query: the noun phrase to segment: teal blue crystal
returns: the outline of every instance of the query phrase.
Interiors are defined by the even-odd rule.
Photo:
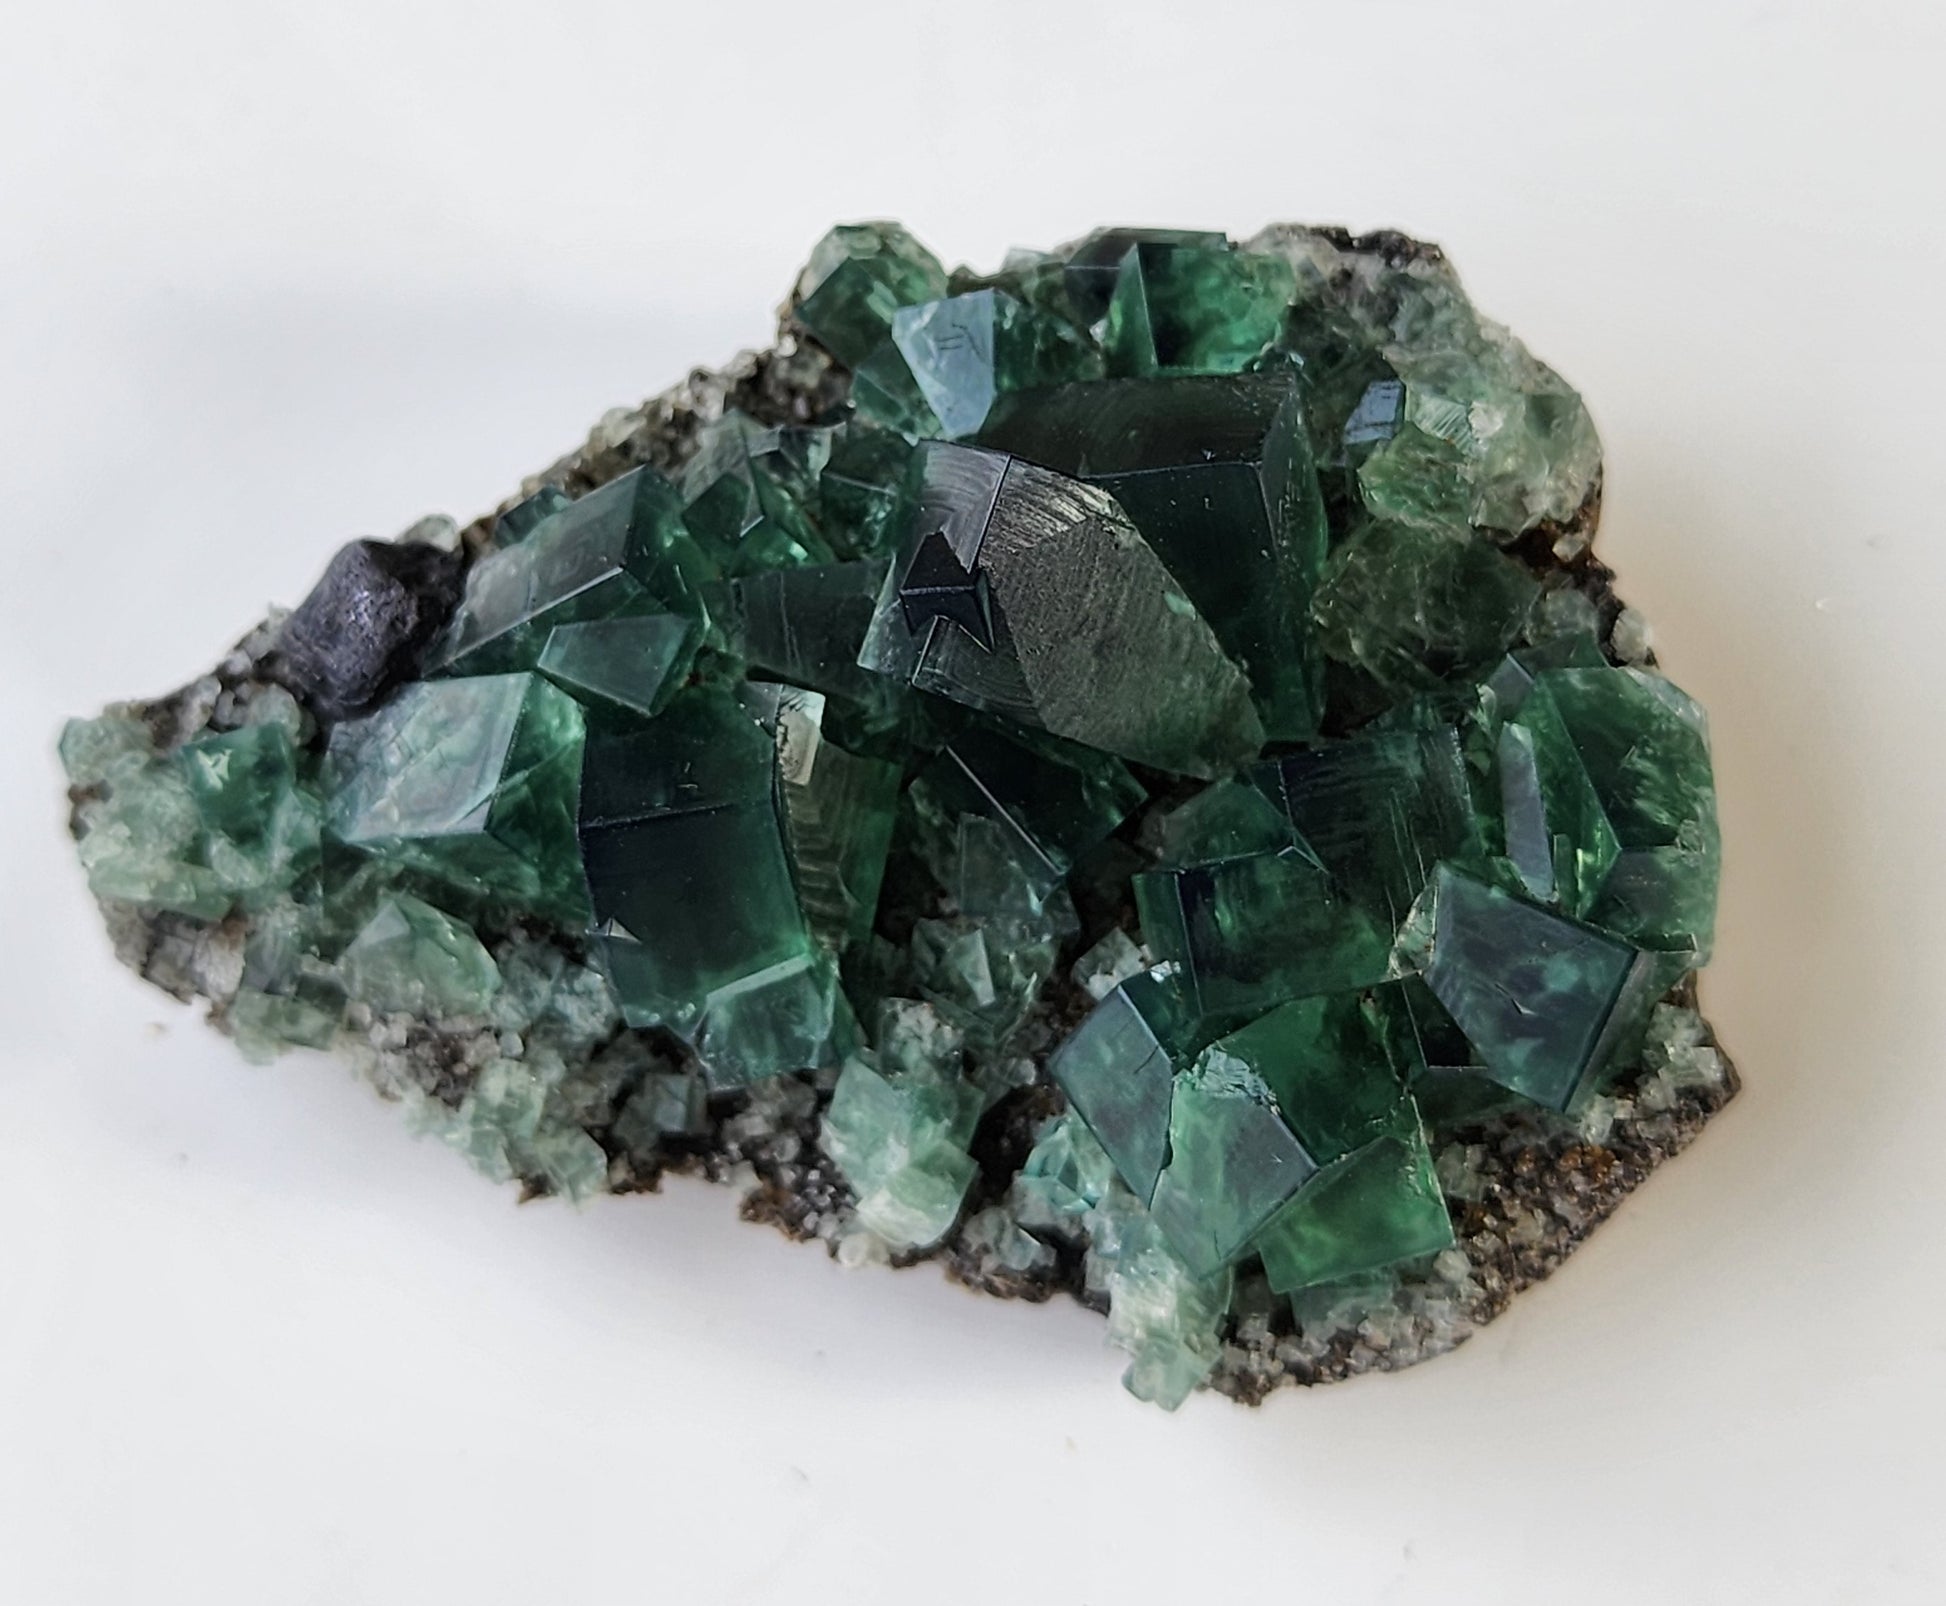
[[[977,433],[1001,394],[1102,376],[1101,353],[1067,325],[998,290],[986,289],[898,310],[893,319],[893,341],[945,438],[959,438]]]
[[[524,540],[551,516],[565,508],[572,499],[560,487],[544,484],[532,494],[499,514],[494,520],[492,534],[495,547],[510,546]]]
[[[535,666],[544,676],[583,701],[649,716],[659,711],[682,685],[699,644],[701,630],[696,620],[679,615],[651,613],[557,625],[551,631]]]
[[[1175,971],[1166,969],[1133,976],[1107,995],[1050,1058],[1049,1072],[1112,1161],[1123,1182],[1145,1206],[1150,1202],[1170,1149],[1170,1115],[1175,1076],[1204,1044],[1195,1002]]]

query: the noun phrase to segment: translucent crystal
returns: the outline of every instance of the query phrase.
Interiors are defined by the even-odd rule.
[[[385,900],[338,961],[352,996],[382,1012],[446,1015],[485,1014],[500,983],[498,967],[467,925],[414,897],[395,895]]]
[[[1147,377],[1160,372],[1235,373],[1251,365],[1281,333],[1296,284],[1290,266],[1280,258],[1236,251],[1226,241],[1220,246],[1151,242],[1134,244],[1120,264],[1101,335],[1113,372]]]
[[[1627,943],[1524,901],[1446,866],[1439,867],[1402,946],[1401,962],[1421,969],[1427,986],[1466,1036],[1488,1077],[1536,1102],[1559,1110],[1573,1108],[1633,1037],[1636,1044],[1654,997],[1649,957]]]
[[[1134,975],[1109,992],[1050,1058],[1048,1070],[1112,1161],[1124,1184],[1146,1206],[1150,1201],[1170,1150],[1170,1114],[1176,1073],[1187,1066],[1204,1043],[1193,998],[1172,970],[1159,970]]]
[[[675,489],[651,470],[640,469],[550,513],[516,544],[491,552],[472,565],[458,611],[432,655],[432,666],[441,673],[473,675],[534,668],[555,626],[631,613],[672,612],[701,622],[707,617],[701,598],[716,569],[689,534]]]
[[[1271,737],[1295,739],[1315,733],[1322,700],[1317,654],[1307,616],[1326,550],[1326,524],[1296,379],[1289,371],[1230,377],[1184,377],[1075,386],[1003,399],[981,433],[982,442],[1098,486],[1113,496],[1249,678],[1258,713]]]
[[[830,562],[835,556],[812,517],[816,486],[830,444],[826,432],[763,426],[739,412],[730,412],[702,429],[694,454],[682,470],[683,521],[726,573],[743,576],[783,565]]]
[[[859,1056],[846,1061],[824,1119],[820,1140],[857,1195],[859,1219],[894,1248],[916,1248],[933,1243],[952,1226],[976,1168],[967,1148],[982,1105],[978,1091],[960,1075],[961,1038],[923,1005],[900,1000],[889,1005],[879,1036],[889,1042],[878,1067]]]
[[[939,298],[947,289],[946,275],[938,260],[897,223],[871,222],[834,227],[816,246],[796,285],[792,316],[839,360],[856,367],[891,333],[893,315],[899,307]]]
[[[900,309],[893,318],[893,340],[945,438],[965,437],[979,431],[1000,394],[1102,376],[1102,354],[1069,326],[1000,291],[987,289]]]
[[[1503,735],[1502,782],[1509,824],[1507,849],[1516,862],[1531,867],[1530,888],[1559,902],[1565,911],[1653,950],[1682,954],[1685,968],[1708,962],[1721,854],[1705,718],[1694,702],[1653,672],[1603,667],[1554,669],[1539,673]]]
[[[1242,677],[1195,608],[1108,494],[1002,454],[931,443],[923,452],[924,482],[901,556],[893,563],[859,662],[914,686],[1117,755],[1181,773],[1208,776],[1252,754],[1263,738]]]
[[[535,674],[510,674],[417,682],[372,716],[335,727],[326,769],[332,834],[352,847],[425,873],[476,899],[530,908],[575,925],[585,919],[587,903],[573,832],[585,726],[579,704]]]
[[[651,613],[561,625],[553,628],[535,665],[543,675],[578,698],[645,715],[658,712],[682,684],[702,635],[697,621],[680,615]]]
[[[1133,1393],[1172,1408],[1205,1381],[1234,1394],[1408,1362],[1456,1342],[1561,1254],[1736,1087],[1693,997],[1711,947],[1721,844],[1701,711],[1651,666],[1648,630],[1584,553],[1599,514],[1600,448],[1579,397],[1471,305],[1438,249],[1399,237],[1279,225],[1242,246],[1206,231],[1117,228],[952,275],[897,224],[863,223],[831,231],[789,297],[777,347],[622,409],[494,516],[344,546],[309,596],[176,694],[71,724],[60,740],[79,852],[123,955],[175,994],[201,993],[249,1058],[329,1046],[488,1176],[570,1199],[652,1188],[669,1168],[757,1179],[746,1212],[827,1244],[844,1265],[938,1257],[964,1282],[1033,1300],[1064,1290],[1105,1311]]]
[[[1537,583],[1495,547],[1463,528],[1455,532],[1376,520],[1363,525],[1331,553],[1312,605],[1322,647],[1330,657],[1362,669],[1394,697],[1431,688],[1454,675],[1475,673],[1496,661],[1515,640],[1539,592]]]

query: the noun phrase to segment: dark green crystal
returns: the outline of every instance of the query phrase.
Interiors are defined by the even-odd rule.
[[[981,435],[982,442],[1099,486],[1116,499],[1245,672],[1267,735],[1284,740],[1314,735],[1321,707],[1318,657],[1307,616],[1325,555],[1326,526],[1296,381],[1286,373],[1223,378],[1185,377],[1076,386],[1003,400]]]
[[[1471,675],[1494,663],[1516,639],[1538,595],[1539,585],[1496,547],[1463,527],[1456,532],[1376,520],[1365,523],[1330,554],[1312,606],[1321,645],[1329,657],[1364,670],[1391,698],[1429,689],[1456,675]]]
[[[1256,1242],[1272,1292],[1283,1293],[1382,1269],[1403,1261],[1440,1252],[1454,1244],[1453,1229],[1423,1133],[1404,1105],[1403,1131],[1376,1139],[1324,1169],[1265,1226]]]
[[[643,468],[549,514],[515,544],[480,558],[470,571],[463,600],[446,635],[433,654],[433,667],[444,673],[474,675],[535,668],[554,626],[630,613],[668,611],[702,622],[706,617],[701,595],[716,571],[688,533],[676,490],[652,471]]]
[[[1506,798],[1509,856],[1530,870],[1529,889],[1560,904],[1564,911],[1654,950],[1685,955],[1683,969],[1706,963],[1711,950],[1720,846],[1705,725],[1696,704],[1658,675],[1605,667],[1550,669],[1539,674],[1501,737],[1501,776]]]
[[[1235,251],[1226,241],[1220,246],[1147,242],[1134,245],[1121,262],[1105,317],[1102,338],[1112,372],[1146,377],[1168,372],[1225,374],[1239,372],[1254,363],[1281,333],[1296,284],[1290,267],[1280,259]]]
[[[728,692],[700,687],[676,700],[659,718],[589,742],[578,827],[594,917],[611,985],[631,1025],[664,1025],[694,1040],[712,1029],[722,1066],[704,1060],[716,1080],[748,1080],[748,1056],[726,1040],[735,1021],[750,1019],[761,1053],[788,1048],[792,1057],[765,1065],[758,1075],[823,1062],[835,1022],[829,964],[818,949],[796,894],[776,793],[778,742]],[[709,918],[671,922],[671,911],[709,911]]]
[[[1031,897],[1040,900],[1062,883],[1082,854],[1102,841],[1144,800],[1143,789],[1120,763],[1108,756],[1069,744],[1009,735],[991,727],[972,725],[962,730],[913,780],[913,800],[936,834],[930,853],[945,884],[964,885],[969,820],[992,826],[997,849],[1017,868]]]
[[[305,605],[178,696],[71,723],[60,740],[84,867],[124,946],[173,991],[203,990],[249,1057],[334,1044],[490,1176],[571,1198],[652,1185],[667,1166],[760,1169],[752,1211],[826,1240],[844,1261],[941,1253],[967,1282],[1033,1298],[1064,1287],[1105,1308],[1134,1392],[1172,1407],[1208,1376],[1245,1395],[1292,1367],[1328,1377],[1452,1343],[1613,1200],[1600,1148],[1630,1118],[1657,1153],[1734,1085],[1688,990],[1711,950],[1721,850],[1704,718],[1659,672],[1586,551],[1599,503],[1600,447],[1579,397],[1469,302],[1440,254],[1400,238],[1277,225],[1241,247],[1217,233],[1119,228],[952,275],[897,224],[834,228],[798,279],[777,349],[623,414],[492,519],[352,544]],[[1542,1152],[1574,1184],[1551,1200],[1524,1158]]]
[[[899,224],[879,222],[835,227],[819,242],[797,284],[792,317],[841,361],[855,367],[866,360],[890,334],[896,309],[938,298],[946,292],[946,274],[936,259]]]
[[[921,453],[922,486],[858,661],[915,687],[1128,759],[1186,774],[1210,776],[1252,755],[1263,739],[1243,677],[1165,566],[1105,491],[999,453],[930,442]]]
[[[1409,958],[1422,969],[1426,985],[1465,1035],[1489,1078],[1535,1102],[1556,1109],[1573,1108],[1641,1028],[1655,999],[1649,956],[1626,942],[1522,900],[1444,865],[1430,884],[1423,929],[1408,934]]]
[[[986,289],[901,309],[893,319],[893,342],[938,425],[937,433],[949,439],[976,434],[1002,394],[1102,376],[1102,355],[1071,327],[999,290]]]

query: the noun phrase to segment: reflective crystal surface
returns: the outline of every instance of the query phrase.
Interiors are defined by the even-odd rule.
[[[745,1211],[854,1263],[934,1257],[974,1287],[1035,1300],[1065,1290],[1104,1312],[1133,1393],[1172,1408],[1204,1382],[1244,1399],[1449,1349],[1555,1263],[1735,1090],[1734,1076],[1695,1007],[1695,972],[1711,956],[1721,847],[1704,715],[1658,668],[1590,547],[1600,500],[1600,443],[1576,393],[1471,304],[1439,251],[1403,237],[1279,225],[1242,244],[1208,231],[1114,227],[980,271],[946,268],[896,223],[833,228],[787,298],[778,347],[615,415],[489,518],[346,545],[311,594],[178,694],[72,723],[60,738],[83,869],[128,962],[181,997],[200,993],[249,1057],[330,1047],[490,1177],[566,1198],[650,1189],[671,1169],[745,1182]]]

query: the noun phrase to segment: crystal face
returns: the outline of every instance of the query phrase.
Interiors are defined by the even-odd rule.
[[[1449,1349],[1555,1262],[1736,1089],[1693,998],[1711,953],[1721,846],[1704,716],[1648,659],[1589,549],[1599,505],[1600,445],[1578,396],[1468,300],[1436,248],[1285,225],[1240,244],[1208,231],[1110,228],[983,273],[945,267],[895,223],[834,228],[797,281],[775,350],[619,416],[489,519],[348,544],[307,599],[178,695],[71,723],[61,740],[82,864],[129,962],[178,995],[202,994],[248,1056],[333,1047],[491,1177],[571,1199],[651,1188],[666,1170],[756,1177],[744,1209],[854,1262],[935,1258],[975,1287],[1038,1299],[1064,1289],[1105,1310],[1135,1393],[1171,1408],[1204,1383],[1241,1398]]]

